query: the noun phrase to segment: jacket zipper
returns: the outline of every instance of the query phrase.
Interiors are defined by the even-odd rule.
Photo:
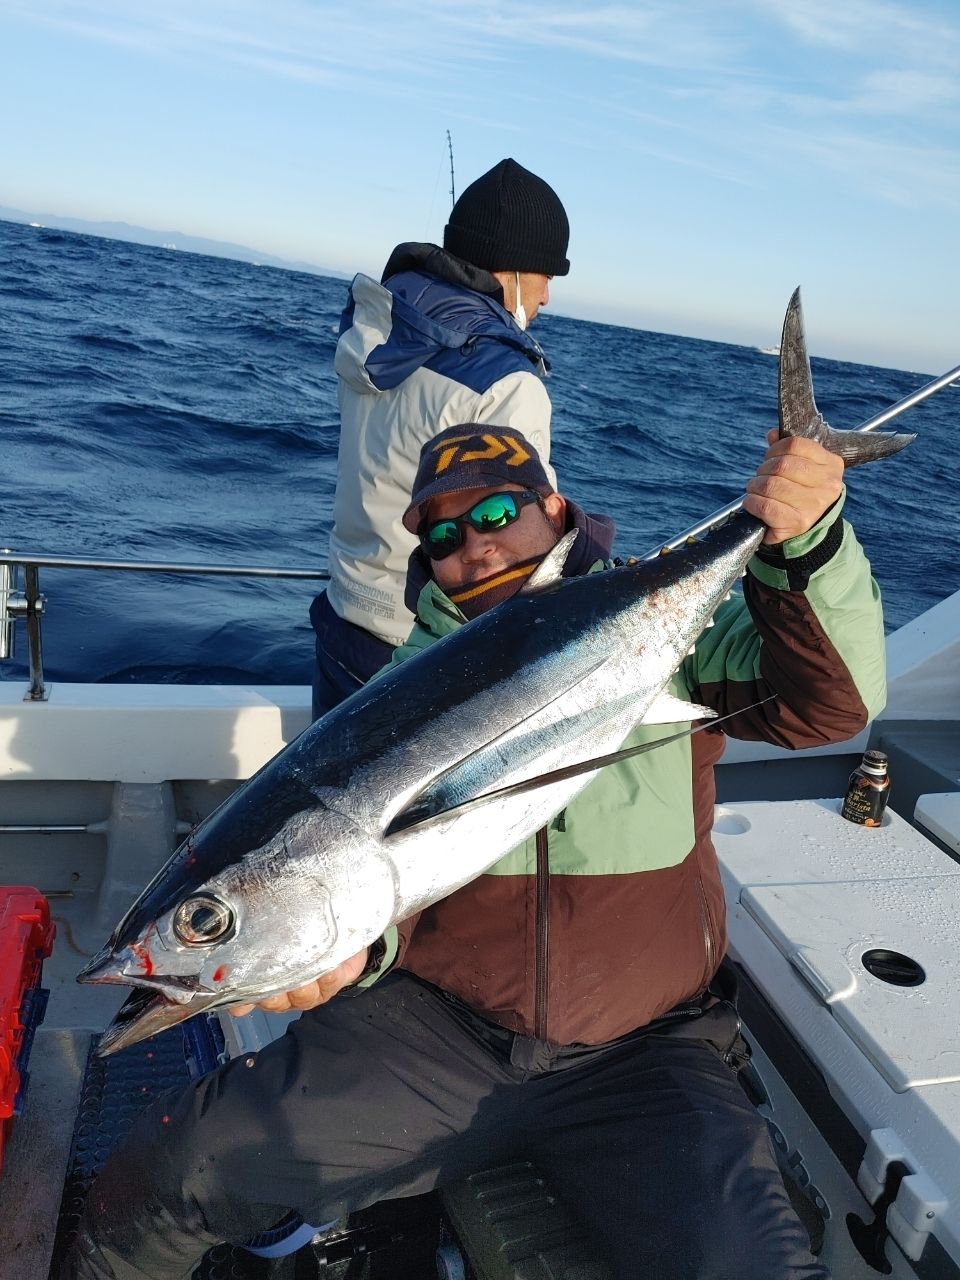
[[[547,1040],[547,1011],[549,988],[549,897],[550,881],[548,829],[543,827],[536,832],[536,938],[534,1032],[536,1039]]]
[[[698,867],[697,876],[698,900],[707,966],[705,985],[710,982],[714,974],[716,966],[714,960],[715,946],[702,878]]]
[[[702,1016],[705,1011],[702,1006],[693,1002],[688,1002],[683,1005],[667,1011],[644,1026],[642,1030],[647,1031],[656,1028],[665,1022],[679,1019],[692,1020]]]

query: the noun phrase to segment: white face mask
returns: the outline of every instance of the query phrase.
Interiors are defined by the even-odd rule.
[[[525,330],[527,326],[527,316],[521,298],[521,291],[520,287],[519,272],[515,273],[516,279],[516,307],[513,313],[516,322],[521,330]]]

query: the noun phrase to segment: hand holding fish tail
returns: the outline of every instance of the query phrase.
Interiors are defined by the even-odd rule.
[[[768,525],[763,542],[774,544],[805,533],[816,524],[841,495],[843,486],[844,460],[812,439],[801,437],[780,437],[777,429],[768,432],[768,449],[755,474],[746,485],[747,493],[743,503],[744,509]]]
[[[256,1008],[273,1013],[283,1013],[297,1010],[301,1012],[315,1008],[329,1001],[343,989],[358,980],[367,964],[369,948],[365,948],[329,972],[297,988],[269,996],[257,1002],[230,1006],[226,1011],[235,1017],[244,1016]]]

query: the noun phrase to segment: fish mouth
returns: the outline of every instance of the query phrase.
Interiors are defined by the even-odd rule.
[[[162,977],[153,978],[141,972],[134,974],[128,971],[130,966],[138,962],[135,953],[128,948],[119,954],[110,948],[108,944],[78,972],[76,980],[81,983],[127,985],[165,993],[172,1002],[185,1003],[202,994],[214,994],[209,988],[202,985],[197,977],[192,975],[183,976],[166,974]]]
[[[77,975],[77,981],[82,983],[86,982],[95,983],[123,982],[121,975],[121,963],[108,943],[80,969]]]
[[[98,1057],[104,1057],[154,1036],[188,1019],[219,1001],[216,996],[200,997],[186,1002],[173,1000],[161,991],[139,986],[130,994],[100,1038],[96,1051]]]
[[[96,984],[120,984],[134,988],[100,1038],[96,1051],[98,1056],[104,1057],[149,1038],[188,1019],[213,1005],[223,1003],[222,997],[202,987],[195,976],[166,975],[162,978],[153,978],[140,974],[135,977],[124,971],[134,956],[130,951],[115,953],[108,944],[84,966],[77,976],[78,982]]]

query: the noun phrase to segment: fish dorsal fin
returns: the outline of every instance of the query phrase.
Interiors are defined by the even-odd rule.
[[[398,824],[396,830],[416,830],[482,806],[580,776],[660,748],[671,743],[687,738],[775,699],[777,695],[773,694],[738,710],[653,741],[633,746],[556,769],[534,777],[494,789],[442,810],[433,812],[422,819]]]
[[[527,580],[518,595],[535,594],[560,580],[566,560],[578,535],[578,530],[574,529],[562,537],[537,567],[533,573]]]
[[[646,711],[640,723],[644,725],[664,724],[715,718],[717,713],[712,709],[706,706],[686,701],[666,692],[662,692]]]

